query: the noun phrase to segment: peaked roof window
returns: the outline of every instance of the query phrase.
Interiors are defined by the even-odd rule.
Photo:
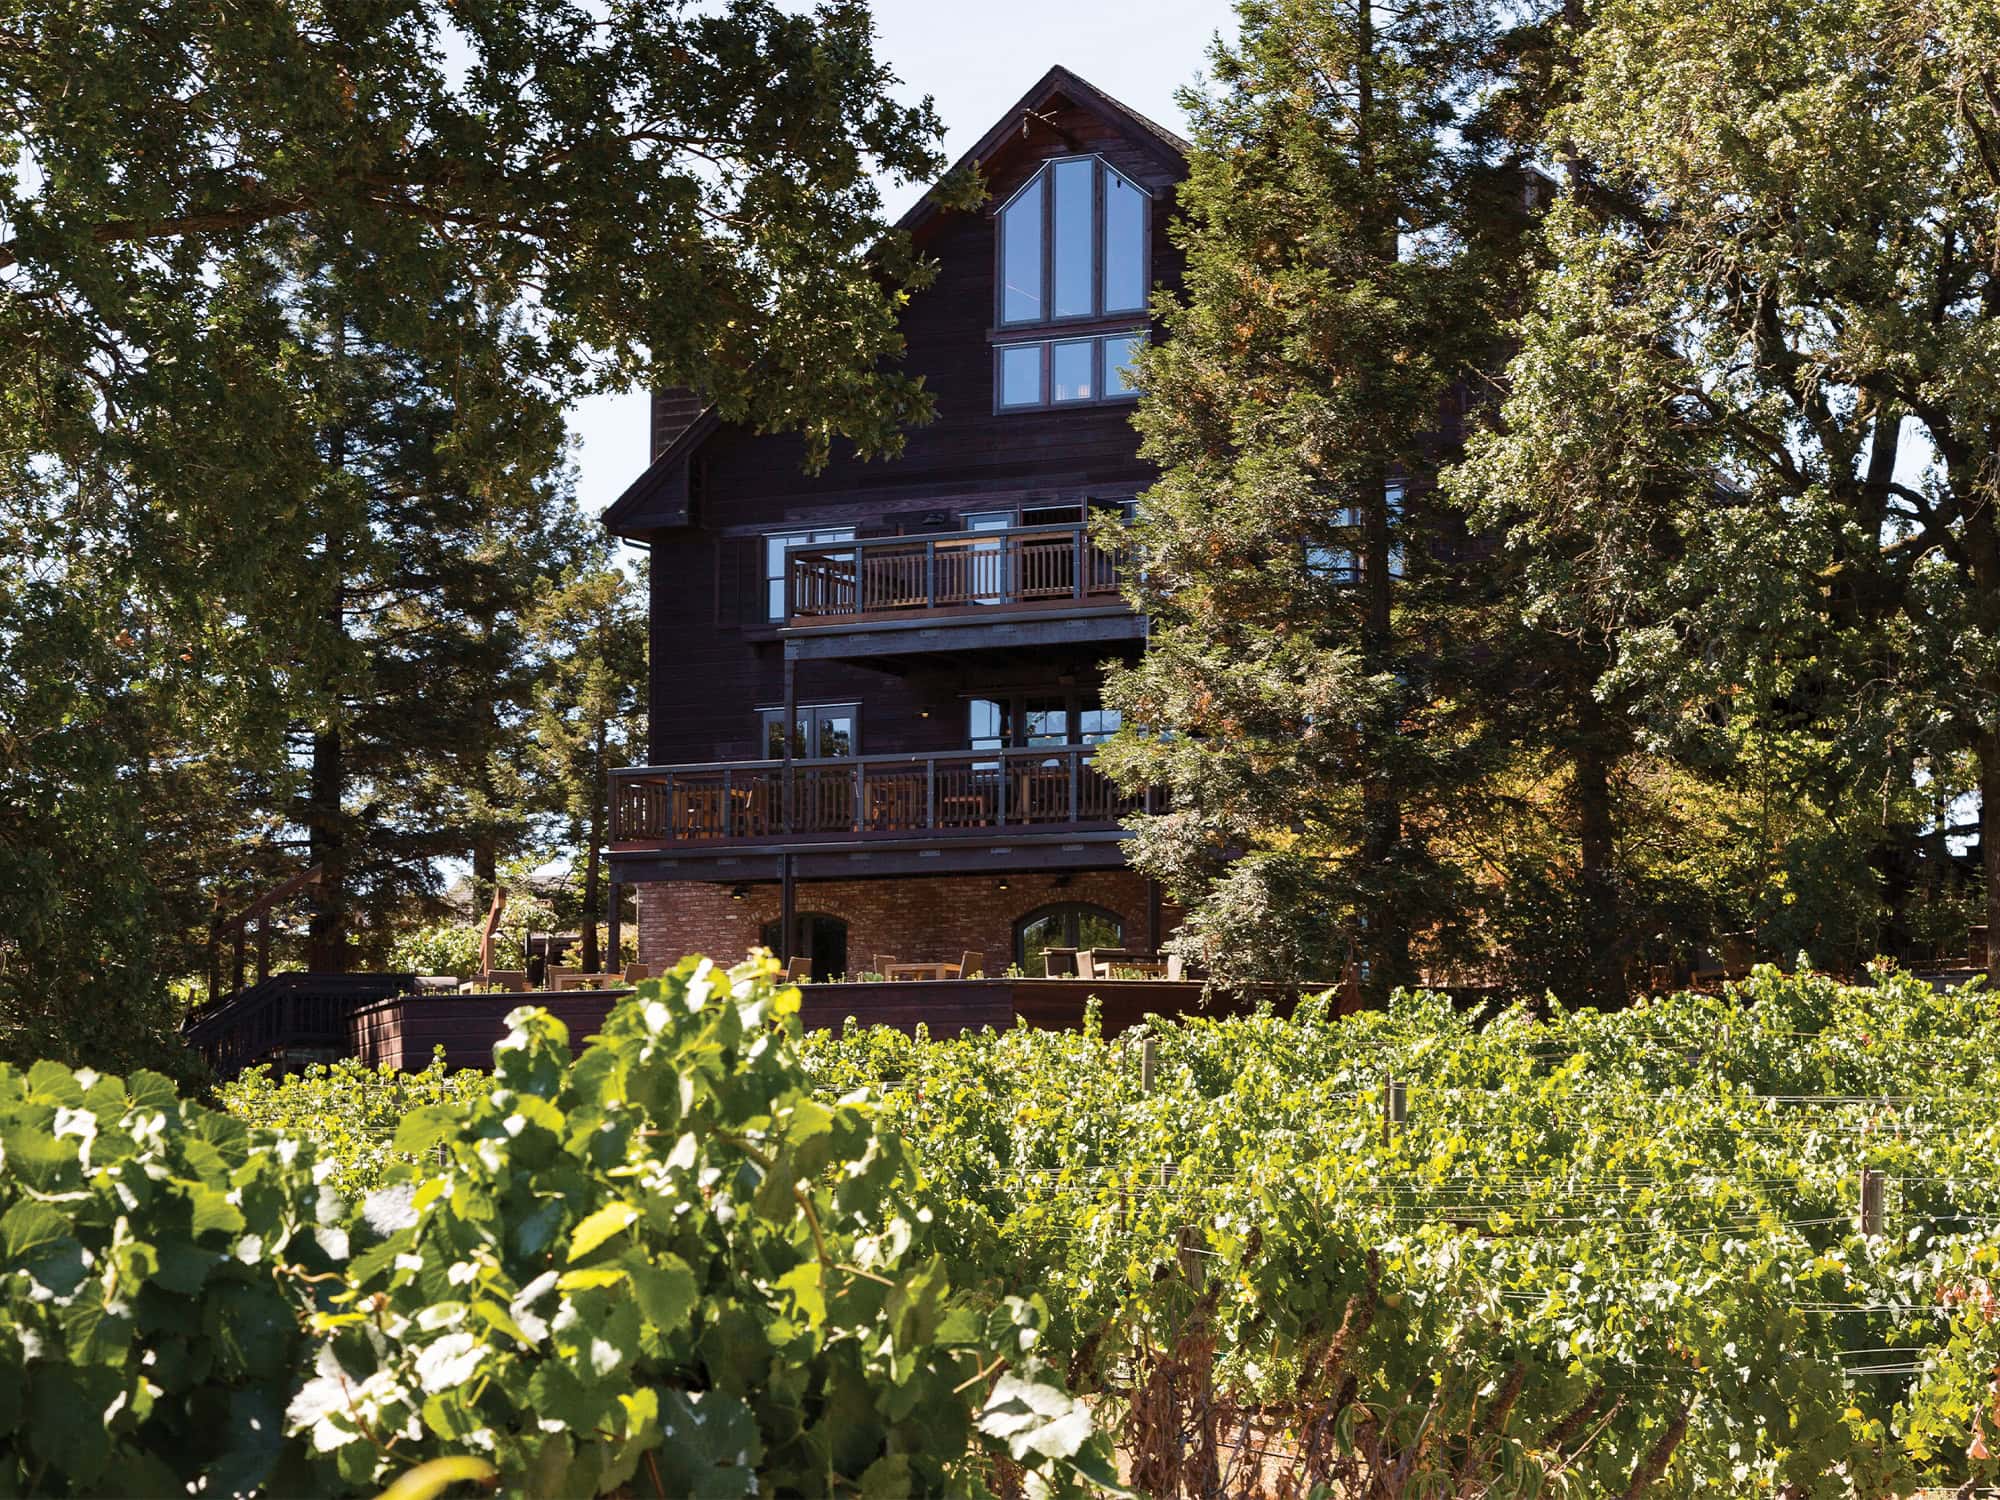
[[[1045,164],[999,209],[997,234],[999,323],[1007,327],[1144,312],[1149,280],[1148,232],[1149,194],[1097,156],[1056,159]]]

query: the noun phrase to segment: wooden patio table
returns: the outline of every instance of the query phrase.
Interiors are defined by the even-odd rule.
[[[952,965],[942,962],[931,963],[915,962],[890,965],[886,976],[891,980],[940,980],[946,977],[946,972]]]

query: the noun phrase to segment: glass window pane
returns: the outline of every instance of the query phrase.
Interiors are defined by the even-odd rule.
[[[1014,522],[1014,512],[990,512],[968,513],[963,517],[963,529],[970,531],[1003,530],[1012,526]]]
[[[1080,340],[1053,344],[1052,363],[1053,401],[1058,402],[1089,400],[1094,396],[1094,341]]]
[[[976,750],[997,750],[1004,746],[1005,707],[1000,701],[986,699],[973,699],[969,701],[968,748]]]
[[[1128,376],[1127,368],[1143,342],[1143,337],[1138,335],[1111,336],[1103,340],[1104,356],[1104,389],[1107,397],[1135,393],[1137,388]]]
[[[767,582],[767,617],[774,620],[783,618],[785,602],[785,551],[788,546],[806,541],[808,537],[798,534],[781,534],[767,537],[767,554],[765,574]]]
[[[1096,165],[1090,158],[1058,162],[1051,168],[1054,181],[1054,224],[1053,247],[1054,280],[1053,315],[1058,317],[1087,315],[1093,312],[1093,181]]]
[[[825,758],[846,757],[854,755],[854,719],[851,711],[843,709],[822,711],[818,718],[816,754]]]
[[[1021,930],[1017,960],[1026,974],[1039,978],[1046,970],[1046,948],[1067,946],[1063,918],[1058,914],[1038,918],[1024,925]]]
[[[1042,280],[1043,212],[1046,177],[1038,177],[1026,187],[1000,215],[1002,302],[1002,322],[1036,321],[1044,317]]]
[[[1138,310],[1145,305],[1147,276],[1144,238],[1145,200],[1139,189],[1109,169],[1104,172],[1105,212],[1103,275],[1103,310],[1107,313]]]
[[[1077,913],[1075,947],[1085,949],[1123,946],[1124,938],[1121,923],[1095,911],[1084,910]]]
[[[1024,736],[1026,744],[1032,746],[1059,745],[1069,743],[1069,709],[1062,699],[1037,698],[1028,700],[1025,706]]]
[[[1118,710],[1099,707],[1084,710],[1080,713],[1079,738],[1083,744],[1097,744],[1108,738],[1118,730],[1122,722],[1122,716]]]
[[[1038,405],[1042,403],[1041,379],[1042,345],[1031,344],[1003,348],[999,352],[1001,393],[999,405],[1006,407]]]

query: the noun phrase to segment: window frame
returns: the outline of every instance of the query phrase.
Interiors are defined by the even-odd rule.
[[[964,748],[970,752],[997,755],[1004,753],[1093,747],[1109,735],[1099,729],[1099,740],[1085,739],[1082,724],[1084,714],[1117,712],[1104,706],[1100,692],[1079,688],[1034,689],[1008,688],[965,692],[960,699],[963,708],[961,720]],[[1065,738],[1061,743],[1029,744],[1026,730],[1029,701],[1060,699],[1066,719]],[[995,748],[974,744],[971,716],[974,704],[984,701],[1001,705],[999,746]]]
[[[789,571],[789,552],[793,547],[826,546],[858,540],[858,527],[850,526],[780,527],[758,533],[760,549],[760,570],[763,574],[765,614],[764,623],[782,625],[787,618],[783,609],[784,593]],[[781,538],[787,539],[780,553],[780,572],[774,576],[770,573],[770,544]],[[778,608],[772,611],[772,584],[779,585]]]
[[[1128,920],[1123,914],[1088,901],[1067,900],[1044,903],[1015,919],[1012,934],[1013,963],[1025,969],[1025,933],[1031,925],[1061,914],[1066,920],[1063,936],[1067,940],[1054,946],[1073,947],[1078,945],[1068,939],[1080,939],[1079,922],[1085,916],[1093,916],[1114,923],[1119,935],[1118,946],[1124,945]]]
[[[861,704],[859,700],[850,699],[816,703],[799,703],[794,708],[795,716],[808,722],[806,753],[794,756],[795,760],[829,759],[846,760],[857,758],[862,754]],[[823,756],[818,753],[820,715],[830,710],[846,710],[851,723],[852,750],[845,756]],[[769,733],[774,721],[782,725],[785,710],[781,704],[757,709],[759,761],[783,759],[769,755]]]
[[[995,415],[1089,408],[1136,403],[1141,393],[1136,387],[1109,392],[1108,346],[1112,341],[1135,340],[1143,345],[1151,335],[1145,325],[1073,333],[1050,332],[1036,338],[1010,339],[993,345],[993,411]],[[1079,342],[1091,345],[1092,396],[1054,400],[1054,347]],[[1004,363],[1007,353],[1024,349],[1039,350],[1038,398],[1032,402],[1004,402]]]
[[[1046,159],[994,210],[994,267],[993,328],[998,332],[1059,327],[1127,316],[1144,318],[1151,291],[1151,254],[1154,193],[1098,153],[1075,153]],[[1059,315],[1055,314],[1056,166],[1080,161],[1092,164],[1090,230],[1089,311]],[[1106,310],[1107,235],[1106,174],[1114,174],[1139,195],[1139,245],[1144,271],[1140,303],[1137,307]],[[1010,320],[1006,314],[1007,275],[1004,216],[1036,183],[1043,183],[1040,258],[1040,317]]]

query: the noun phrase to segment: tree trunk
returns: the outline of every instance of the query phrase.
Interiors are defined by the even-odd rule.
[[[347,911],[345,830],[342,809],[345,775],[342,735],[337,721],[314,735],[306,817],[310,862],[323,870],[312,906],[308,935],[308,971],[316,973],[345,973],[347,965]],[[337,704],[328,710],[337,714]]]
[[[472,850],[472,872],[475,901],[490,901],[492,893],[497,885],[497,842],[490,827],[484,827],[475,833]]]
[[[310,861],[322,870],[308,928],[308,971],[319,973],[347,972],[347,859],[344,805],[346,774],[341,721],[342,696],[340,674],[345,668],[344,576],[346,556],[345,535],[330,511],[323,546],[324,579],[329,592],[327,615],[334,668],[325,685],[324,722],[313,738],[307,817]],[[328,439],[328,468],[336,476],[345,466],[345,427],[337,422]],[[343,375],[346,334],[344,318],[336,323],[332,339],[335,380]]]
[[[1617,1005],[1626,998],[1630,944],[1621,924],[1615,864],[1615,837],[1610,780],[1610,757],[1594,737],[1587,737],[1573,755],[1573,796],[1578,822],[1580,885],[1584,909],[1586,940],[1590,946],[1588,969],[1595,998],[1602,1004]]]
[[[582,966],[586,972],[600,973],[597,922],[599,910],[600,862],[604,798],[594,793],[589,800],[590,812],[585,825],[587,847],[581,931],[582,945]],[[608,784],[607,729],[601,720],[595,731],[592,761],[594,783],[599,789]]]
[[[1374,889],[1366,911],[1368,926],[1364,946],[1371,959],[1370,989],[1377,998],[1414,981],[1409,920],[1396,867],[1403,840],[1400,798],[1392,774],[1384,766],[1385,750],[1399,731],[1402,705],[1394,701],[1383,711],[1368,752],[1373,763],[1363,783],[1365,882]],[[1377,465],[1367,481],[1372,493],[1362,497],[1363,660],[1370,675],[1392,672],[1392,569],[1394,538],[1388,498],[1388,465]],[[1378,185],[1372,181],[1376,164],[1374,148],[1375,97],[1373,67],[1377,42],[1371,5],[1355,7],[1356,153],[1364,193],[1375,195],[1369,235],[1384,266],[1393,270],[1398,254],[1398,224],[1395,209],[1381,201]]]
[[[1987,930],[1986,968],[1990,982],[2000,986],[2000,733],[1989,733],[1982,741],[1979,752],[1981,807],[1980,819],[1982,863],[1985,882],[1985,919]]]

